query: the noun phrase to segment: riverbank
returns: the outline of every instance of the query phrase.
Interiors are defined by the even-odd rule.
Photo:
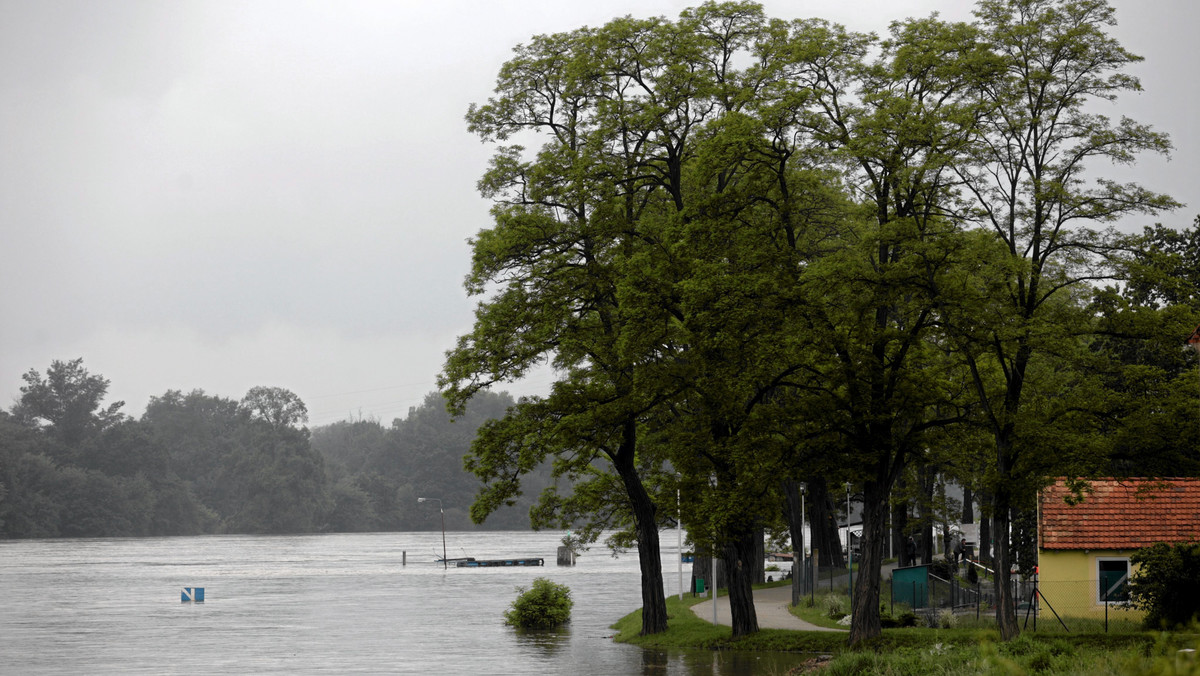
[[[749,636],[733,638],[731,627],[711,624],[711,602],[704,598],[685,595],[681,602],[676,595],[667,599],[669,631],[654,636],[638,636],[641,626],[641,610],[635,611],[614,624],[615,640],[647,648],[696,648],[724,651],[778,651],[812,656],[797,673],[819,670],[821,674],[885,673],[898,675],[949,674],[1105,674],[1117,675],[1200,674],[1200,665],[1180,656],[1179,649],[1200,647],[1200,636],[1193,633],[1057,634],[1026,633],[1013,642],[1001,642],[996,629],[939,629],[909,628],[885,629],[882,636],[851,649],[846,632],[767,628]],[[769,589],[756,589],[755,598],[758,613],[774,604],[780,592]],[[693,609],[703,603],[708,614]]]

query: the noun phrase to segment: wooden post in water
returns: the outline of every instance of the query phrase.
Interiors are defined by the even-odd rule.
[[[570,566],[575,564],[575,555],[572,549],[566,545],[557,547],[557,561],[558,565],[563,565]]]

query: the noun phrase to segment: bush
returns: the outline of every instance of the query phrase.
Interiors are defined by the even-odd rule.
[[[948,629],[957,625],[957,618],[952,610],[948,609],[943,609],[937,613],[937,627]]]
[[[823,598],[823,602],[827,615],[832,619],[840,619],[849,613],[850,603],[850,599],[846,596],[838,594],[829,594]]]
[[[1150,547],[1141,549],[1132,555],[1131,562],[1140,567],[1133,575],[1129,584],[1129,595],[1133,606],[1147,613],[1144,621],[1147,628],[1156,629],[1162,626],[1175,627],[1186,625],[1200,612],[1200,543],[1185,543],[1172,546],[1165,543],[1158,543]]]
[[[922,619],[925,627],[932,629],[950,629],[955,627],[957,623],[957,618],[951,609],[943,609],[936,611],[931,611],[922,615]]]
[[[505,614],[505,624],[524,629],[547,629],[556,627],[568,621],[573,604],[570,589],[564,585],[557,584],[545,578],[536,578],[528,590],[517,586],[518,597]]]

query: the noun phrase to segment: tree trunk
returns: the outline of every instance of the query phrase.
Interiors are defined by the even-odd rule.
[[[625,425],[621,447],[613,460],[613,464],[624,484],[635,522],[641,578],[642,612],[642,635],[646,635],[664,632],[667,628],[667,614],[663,583],[658,526],[656,518],[656,507],[645,488],[634,464],[634,451],[636,440],[636,425],[632,421]]]
[[[892,506],[892,529],[893,547],[896,554],[898,566],[905,567],[912,565],[907,552],[907,507],[907,503],[898,503]]]
[[[887,511],[887,489],[876,482],[866,482],[864,486],[862,511],[863,525],[858,573],[854,579],[850,641],[851,645],[881,635],[880,606],[880,586],[884,544],[887,531],[886,515]]]
[[[918,471],[921,493],[921,536],[919,544],[919,550],[923,564],[932,564],[934,556],[934,524],[936,517],[933,507],[933,500],[936,482],[936,469],[931,466],[919,466]]]
[[[785,515],[788,526],[792,544],[792,598],[791,605],[795,606],[799,604],[801,595],[803,591],[800,585],[802,572],[804,548],[803,511],[802,501],[797,481],[783,481],[783,489],[786,499]]]
[[[713,574],[712,567],[714,560],[710,553],[702,553],[697,550],[692,568],[691,589],[696,590],[696,580],[704,580],[706,594],[715,584],[718,589],[727,588],[727,576],[725,572],[726,567],[721,559],[715,559],[717,571]]]
[[[759,631],[753,598],[752,585],[755,565],[754,561],[758,548],[755,542],[760,529],[750,528],[733,535],[731,541],[723,548],[726,560],[730,562],[728,569],[728,592],[733,638],[748,635]]]
[[[974,497],[973,492],[970,486],[964,486],[963,493],[963,506],[962,510],[961,523],[966,524],[974,524],[974,514],[973,503]]]
[[[899,566],[904,567],[915,565],[914,557],[909,556],[907,544],[909,533],[908,513],[909,507],[907,500],[896,501],[892,506],[892,528],[893,546],[896,553]],[[906,483],[903,476],[897,480],[895,493],[903,495]]]
[[[949,519],[948,513],[944,513],[939,516],[938,522],[941,528],[941,534],[943,558],[950,558],[952,549]],[[938,479],[936,490],[939,504],[943,505],[947,504],[944,481]]]
[[[754,531],[754,544],[755,550],[752,561],[753,565],[753,575],[752,579],[754,584],[765,584],[766,580],[766,566],[765,561],[766,557],[765,544],[765,529],[759,528]]]
[[[1014,506],[1011,511],[1010,523],[1012,535],[1009,548],[1010,558],[1022,577],[1026,578],[1034,574],[1037,564],[1037,519],[1036,508],[1026,509]]]
[[[1010,499],[1004,486],[996,490],[992,520],[995,537],[994,560],[995,567],[994,587],[997,606],[996,615],[1002,641],[1008,641],[1017,638],[1020,632],[1017,620],[1011,582],[1011,560],[1009,542]]]
[[[835,516],[836,512],[824,478],[817,477],[809,481],[813,509],[810,519],[813,541],[812,546],[818,550],[819,560],[817,566],[844,568],[845,562],[838,534],[839,530]]]

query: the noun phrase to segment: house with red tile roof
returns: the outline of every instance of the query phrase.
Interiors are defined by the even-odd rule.
[[[1085,606],[1088,613],[1103,613],[1107,606],[1123,604],[1128,598],[1126,583],[1134,570],[1129,558],[1136,550],[1159,542],[1176,543],[1200,540],[1200,478],[1154,478],[1094,479],[1083,482],[1075,490],[1061,477],[1040,492],[1038,508],[1039,586],[1049,598],[1052,589],[1076,589],[1071,595],[1077,607]]]

